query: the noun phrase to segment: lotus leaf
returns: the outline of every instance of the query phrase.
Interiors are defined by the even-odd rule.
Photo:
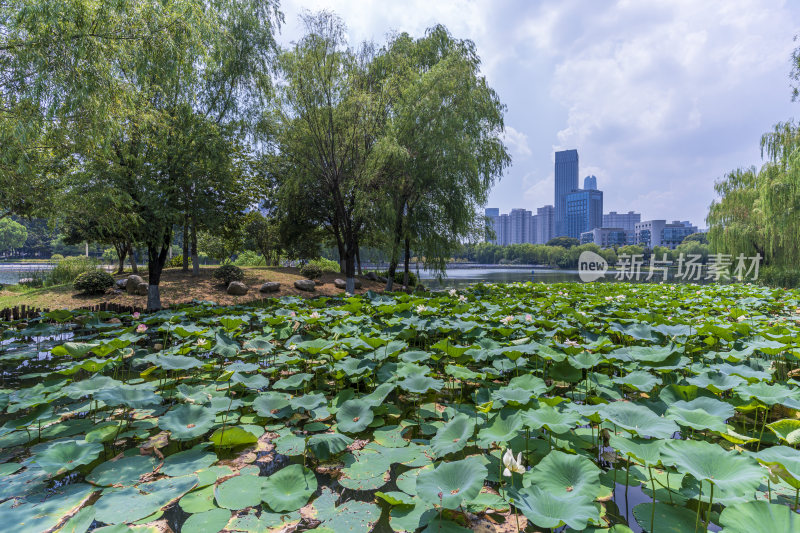
[[[266,504],[275,512],[295,511],[305,505],[317,488],[317,481],[313,471],[295,464],[283,468],[265,479],[262,486],[261,497]]]

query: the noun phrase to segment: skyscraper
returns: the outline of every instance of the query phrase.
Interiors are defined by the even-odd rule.
[[[565,201],[566,205],[566,218],[564,228],[562,235],[579,239],[581,238],[581,234],[602,226],[603,192],[595,189],[591,190],[575,190],[566,195]]]
[[[596,176],[592,175],[584,177],[584,185],[583,189],[586,190],[596,190],[597,188],[597,180]]]
[[[561,151],[555,153],[555,162],[554,173],[555,181],[554,212],[555,236],[561,236],[566,235],[566,196],[571,192],[578,189],[578,184],[579,164],[578,153],[576,149]]]
[[[500,217],[499,208],[485,208],[485,216],[488,218],[487,223],[487,228],[486,241],[494,244],[498,244],[501,237],[499,233],[500,229],[499,218]],[[495,233],[494,237],[490,237],[490,232],[487,230],[491,230]]]
[[[510,234],[508,240],[508,244],[519,244],[532,242],[532,239],[528,232],[530,227],[531,211],[520,208],[516,209],[512,209],[508,216],[510,220]]]
[[[554,237],[554,207],[551,205],[547,205],[537,209],[537,213],[534,217],[536,226],[536,234],[533,242],[537,244],[545,244]]]

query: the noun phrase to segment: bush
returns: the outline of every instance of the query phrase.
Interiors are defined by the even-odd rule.
[[[170,268],[178,268],[183,266],[183,255],[181,254],[179,255],[173,256],[173,258],[168,261],[165,267]],[[192,263],[191,257],[189,257],[189,261],[188,263],[191,267]]]
[[[74,256],[65,258],[58,262],[56,266],[50,271],[46,281],[47,285],[55,285],[73,283],[80,274],[96,270],[98,264],[97,260],[83,256]]]
[[[767,266],[761,268],[759,272],[759,279],[755,282],[771,287],[794,288],[800,287],[800,270],[776,266]],[[746,282],[750,281],[751,273],[745,281]]]
[[[227,286],[233,281],[244,281],[244,273],[240,267],[231,264],[227,264],[219,267],[214,270],[212,274],[212,278],[220,280]]]
[[[238,266],[265,266],[265,261],[263,256],[251,250],[246,250],[239,254],[236,259],[233,263]]]
[[[115,285],[115,279],[107,272],[100,270],[94,270],[81,273],[74,281],[73,286],[75,290],[85,294],[102,294],[109,288]]]
[[[55,253],[57,254],[52,254],[51,258],[51,261],[57,262],[60,261],[64,259],[64,256],[61,254]]]
[[[338,273],[342,270],[338,262],[324,258],[320,258],[309,261],[309,264],[320,268],[321,272],[326,273]]]
[[[402,285],[403,283],[404,273],[402,269],[398,269],[395,273],[394,278],[394,283]],[[409,272],[409,284],[408,286],[412,287],[416,286],[418,281],[416,276],[413,272]],[[378,273],[381,276],[387,279],[389,274],[388,271],[389,270]]]
[[[307,263],[300,268],[300,274],[306,278],[310,279],[314,279],[319,278],[322,274],[323,270],[318,266],[312,263]]]

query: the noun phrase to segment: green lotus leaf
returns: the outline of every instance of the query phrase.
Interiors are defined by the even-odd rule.
[[[339,433],[322,433],[311,436],[308,441],[308,447],[318,459],[325,461],[342,452],[353,442],[353,439]]]
[[[403,473],[398,476],[395,481],[398,488],[405,493],[414,496],[417,494],[416,484],[418,475],[424,471],[433,469],[433,464],[428,465],[420,468],[414,468]]]
[[[384,500],[390,505],[394,506],[399,505],[414,505],[414,498],[403,492],[393,491],[385,493],[378,491],[375,494],[375,496]]]
[[[215,414],[211,409],[198,405],[180,405],[173,408],[159,418],[158,425],[162,429],[170,432],[170,435],[173,440],[189,440],[203,435],[211,429],[214,424]]]
[[[124,424],[124,421],[118,420],[120,421],[115,421],[98,424],[91,430],[87,432],[84,440],[87,442],[105,442],[110,440],[119,435],[120,431]]]
[[[492,393],[492,400],[502,405],[521,406],[526,405],[536,398],[531,391],[513,386],[507,386],[497,390]]]
[[[342,459],[345,466],[342,470],[342,476],[339,480],[340,484],[346,488],[354,490],[372,490],[380,488],[385,485],[388,480],[388,473],[391,466],[390,458],[373,449],[365,450],[344,455]]]
[[[152,389],[122,385],[111,389],[107,388],[99,390],[94,394],[94,398],[112,406],[118,406],[122,405],[133,408],[138,409],[156,406],[161,403],[162,398],[156,394]]]
[[[223,508],[233,510],[240,510],[249,507],[260,505],[262,496],[261,492],[264,478],[253,475],[238,475],[227,480],[215,487],[214,492],[214,496],[218,506]]]
[[[201,444],[190,449],[176,453],[165,458],[164,463],[160,470],[164,474],[173,477],[183,476],[194,473],[209,467],[217,461],[218,459],[216,454],[205,449],[208,444]]]
[[[155,458],[151,456],[137,455],[133,455],[114,460],[107,461],[94,468],[91,473],[86,476],[86,480],[96,485],[106,486],[117,485],[131,485],[136,483],[142,475],[145,475],[153,472],[158,464]]]
[[[421,533],[471,533],[473,530],[462,526],[455,522],[444,518],[437,515],[438,516],[433,516]]]
[[[360,398],[361,401],[376,407],[382,404],[390,393],[395,389],[395,385],[392,383],[383,383],[374,389],[371,393]]]
[[[600,416],[620,427],[641,436],[645,435],[656,438],[670,438],[679,429],[674,421],[660,417],[644,406],[628,402],[617,401],[602,406],[599,411]]]
[[[480,492],[488,472],[486,467],[477,460],[472,458],[448,463],[442,463],[432,471],[421,472],[417,478],[417,493],[421,500],[430,505],[435,505],[450,509],[457,509],[463,504],[475,498]]]
[[[655,466],[660,462],[661,454],[661,450],[667,441],[656,439],[645,439],[636,437],[628,438],[615,434],[611,434],[609,438],[609,445],[624,455],[629,456],[645,465]]]
[[[144,359],[157,367],[158,366],[165,370],[189,370],[201,367],[206,363],[194,357],[179,355],[158,355],[153,357],[148,356]]]
[[[580,531],[586,528],[589,521],[599,522],[600,518],[598,509],[592,504],[592,498],[583,494],[564,493],[558,495],[534,485],[520,490],[508,489],[508,496],[513,505],[537,526],[548,528],[556,528],[566,524],[570,528]]]
[[[282,418],[290,414],[289,403],[289,397],[285,394],[271,391],[259,395],[253,402],[252,406],[260,416],[267,418]]]
[[[475,419],[462,413],[460,413],[453,417],[450,421],[437,431],[436,435],[431,440],[431,447],[434,453],[435,457],[441,457],[461,450],[466,446],[469,439],[474,433],[475,427]]]
[[[695,386],[713,391],[718,393],[732,389],[746,383],[746,380],[738,376],[724,374],[719,372],[705,372],[696,376],[688,378],[687,382]]]
[[[289,433],[273,440],[273,443],[277,452],[283,455],[292,456],[300,455],[304,453],[306,446],[306,440],[302,437],[291,433]]]
[[[65,441],[55,441],[48,445],[43,450],[36,452],[33,460],[39,467],[50,475],[54,475],[63,472],[70,471],[82,465],[89,464],[95,460],[103,449],[103,445],[98,443],[88,443],[84,441],[67,440]]]
[[[689,427],[698,430],[709,430],[722,433],[727,432],[727,426],[722,418],[712,415],[702,408],[694,409],[689,409],[678,407],[674,405],[669,408],[665,414],[666,418],[673,420],[682,426]]]
[[[757,501],[753,501],[745,503],[727,507],[721,512],[719,520],[724,533],[784,532],[791,532],[800,530],[800,515],[792,511],[788,506]]]
[[[682,473],[687,473],[699,481],[709,481],[724,490],[741,494],[752,492],[765,477],[763,469],[750,457],[731,451],[726,451],[718,445],[702,441],[677,441],[673,440],[665,444],[662,450],[662,463],[673,465]]]
[[[264,480],[261,495],[262,500],[275,512],[295,511],[304,506],[317,488],[317,481],[313,471],[296,464],[285,467]]]
[[[52,530],[64,517],[76,511],[92,494],[95,488],[82,482],[61,487],[58,491],[44,491],[28,497],[23,500],[10,499],[0,504],[0,523],[5,531],[13,531],[17,533],[38,533]]]
[[[297,373],[288,377],[280,379],[274,383],[273,388],[281,390],[297,390],[303,388],[305,384],[313,378],[313,374],[305,373]]]
[[[251,533],[262,533],[270,531],[277,531],[285,528],[287,529],[291,528],[299,523],[301,519],[300,512],[284,513],[272,513],[262,509],[258,517],[254,512],[239,515],[233,519],[228,527],[231,531]]]
[[[359,433],[365,430],[374,419],[374,415],[371,404],[363,402],[358,399],[353,399],[345,402],[338,410],[336,416],[338,430],[345,433]]]
[[[779,384],[771,385],[764,382],[759,382],[751,384],[736,386],[734,390],[743,400],[747,401],[753,398],[762,403],[769,406],[783,403],[787,400],[794,400],[796,395],[795,391],[785,385]]]
[[[337,506],[336,503],[339,495],[332,492],[328,487],[323,487],[320,496],[313,501],[314,517],[322,522],[322,529],[328,528],[338,533],[367,533],[373,529],[381,514],[380,508],[372,503],[349,500]]]
[[[642,503],[634,506],[633,511],[634,518],[644,532],[649,533],[654,530],[659,533],[683,533],[694,532],[700,529],[697,525],[696,513],[689,509],[659,502],[656,502],[654,511],[652,503]],[[655,526],[651,529],[651,525]]]
[[[216,486],[210,485],[202,488],[195,489],[182,497],[178,503],[181,508],[184,512],[192,514],[205,512],[216,508],[214,492]]]
[[[407,427],[398,425],[391,426],[384,426],[379,428],[375,428],[373,432],[373,438],[375,443],[385,447],[403,447],[408,445],[408,441],[404,439],[403,434],[407,429]]]
[[[306,412],[310,412],[322,406],[327,404],[327,402],[324,394],[318,393],[314,394],[307,394],[290,399],[289,404],[294,411],[301,410]]]
[[[800,420],[792,419],[784,419],[768,424],[767,426],[772,432],[789,445],[795,445],[800,443]]]
[[[436,391],[440,391],[445,383],[441,380],[435,379],[425,375],[415,374],[401,380],[397,383],[399,387],[408,392],[420,394],[425,393],[431,390]]]
[[[170,477],[147,483],[140,484],[135,487],[126,487],[114,490],[106,490],[100,498],[94,505],[96,520],[110,525],[137,521],[153,514],[181,497],[197,485],[197,475]]]
[[[568,411],[561,411],[555,408],[544,404],[541,408],[525,411],[522,416],[525,425],[531,429],[540,429],[544,427],[553,433],[560,434],[566,433],[577,425],[581,418],[576,412]]]
[[[558,496],[584,494],[592,500],[600,489],[600,482],[599,478],[601,470],[585,457],[577,455],[568,454],[554,449],[532,469],[523,475],[523,486],[534,485]]]
[[[507,409],[504,409],[497,413],[494,417],[490,419],[490,424],[479,431],[478,436],[478,445],[485,448],[489,447],[492,443],[505,444],[518,435],[523,423],[522,418],[518,412]]]
[[[216,446],[224,448],[247,444],[251,444],[257,442],[258,436],[237,426],[231,426],[233,427],[218,428],[210,437],[210,441],[214,443]]]
[[[624,385],[643,392],[649,392],[662,381],[648,372],[638,370],[625,375],[627,376],[612,379],[613,382],[619,385]]]
[[[236,357],[240,350],[239,344],[222,332],[217,332],[215,337],[216,341],[213,352],[225,358],[232,358]]]
[[[230,381],[235,384],[242,384],[245,388],[253,390],[260,390],[268,387],[270,383],[266,377],[260,374],[250,375],[240,372],[234,372],[234,373]]]
[[[200,533],[217,533],[226,527],[231,517],[231,513],[226,509],[213,509],[203,512],[193,514],[187,518],[182,527],[182,530]]]
[[[794,449],[787,446],[773,446],[753,454],[753,457],[757,459],[760,463],[767,465],[780,465],[792,480],[800,482],[800,451]],[[796,488],[799,485],[793,484]]]

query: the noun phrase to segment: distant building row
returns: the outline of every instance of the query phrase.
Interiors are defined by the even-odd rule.
[[[641,221],[641,214],[631,211],[627,213],[611,212],[603,215],[603,192],[597,189],[597,180],[595,176],[586,176],[583,189],[578,189],[579,160],[577,150],[566,150],[555,153],[555,185],[554,204],[538,208],[536,214],[524,209],[512,209],[509,214],[500,214],[499,208],[486,208],[485,214],[495,237],[486,239],[495,244],[504,245],[525,243],[544,244],[554,237],[561,236],[573,237],[584,243],[594,243],[602,247],[608,247],[638,244],[651,248],[657,246],[676,247],[689,234],[699,231],[687,221],[668,223],[664,220]]]

